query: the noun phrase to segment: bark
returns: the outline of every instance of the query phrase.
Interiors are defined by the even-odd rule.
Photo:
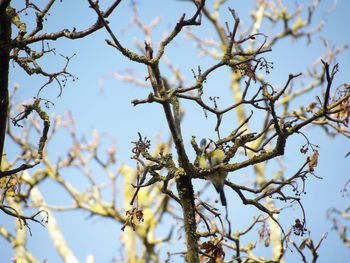
[[[193,197],[194,195],[193,188],[190,177],[185,175],[181,175],[177,180],[177,188],[182,207],[184,219],[184,227],[186,235],[187,254],[186,257],[187,262],[194,263],[199,262],[198,236],[196,235],[196,231],[197,227],[195,217],[195,207]]]
[[[11,39],[11,22],[9,18],[6,13],[6,8],[10,1],[0,1],[0,158],[0,172],[1,170],[1,162],[3,154],[5,138],[6,128],[8,117],[9,97],[8,86],[9,64],[10,41]]]

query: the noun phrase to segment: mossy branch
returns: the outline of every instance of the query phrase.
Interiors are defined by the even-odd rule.
[[[12,121],[14,125],[21,127],[21,125],[17,123],[24,119],[28,118],[29,115],[34,111],[38,114],[40,118],[43,122],[43,126],[42,134],[39,140],[38,147],[38,158],[35,159],[33,163],[27,164],[23,164],[17,168],[11,170],[5,171],[1,171],[0,174],[0,178],[14,174],[19,172],[33,167],[40,163],[40,160],[43,159],[44,152],[44,148],[46,144],[48,136],[48,132],[50,127],[50,119],[48,115],[45,111],[41,109],[40,104],[41,99],[36,99],[33,104],[29,105],[24,105],[24,111],[18,114],[16,117],[12,118]]]

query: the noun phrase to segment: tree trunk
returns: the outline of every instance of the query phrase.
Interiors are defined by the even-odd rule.
[[[193,192],[193,188],[190,177],[183,175],[178,177],[176,181],[177,188],[182,207],[184,219],[184,227],[186,235],[187,254],[186,256],[187,262],[194,263],[199,262],[198,239],[196,232],[197,227],[195,217],[195,207],[193,198],[194,194]]]
[[[9,1],[0,1],[0,172],[1,170],[1,161],[3,156],[6,128],[8,117],[9,98],[8,85],[9,63],[10,44],[11,36],[11,22],[9,18],[6,13],[6,8]]]

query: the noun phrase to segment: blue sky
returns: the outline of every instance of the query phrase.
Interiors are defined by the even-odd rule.
[[[63,115],[69,110],[75,119],[78,138],[91,140],[94,128],[107,136],[102,138],[102,149],[108,148],[111,142],[109,135],[116,138],[118,165],[125,163],[135,167],[134,161],[130,160],[132,146],[130,142],[137,140],[139,131],[154,142],[158,139],[167,142],[169,134],[165,118],[159,105],[151,104],[132,107],[131,100],[146,98],[150,91],[148,88],[121,82],[114,78],[112,74],[132,74],[143,80],[147,74],[146,68],[142,65],[131,62],[105,43],[106,38],[111,39],[104,29],[86,38],[74,41],[62,39],[49,44],[56,49],[56,55],[50,54],[43,58],[40,65],[49,72],[60,70],[66,61],[58,54],[69,56],[76,54],[69,63],[68,71],[79,78],[76,82],[69,81],[60,98],[58,85],[53,84],[44,89],[40,96],[55,103],[47,112]],[[343,197],[340,191],[349,178],[348,169],[350,160],[343,157],[350,149],[348,140],[338,137],[328,140],[321,129],[314,128],[303,131],[319,146],[320,157],[316,173],[322,180],[309,176],[306,186],[306,195],[302,196],[303,204],[307,214],[307,227],[311,232],[311,236],[316,242],[324,232],[328,232],[328,236],[319,250],[320,254],[319,262],[347,262],[350,257],[350,251],[344,246],[335,232],[331,230],[331,222],[325,218],[327,209],[334,206],[343,209],[349,204],[349,196]],[[294,74],[306,71],[325,51],[322,38],[329,39],[330,46],[337,47],[350,42],[348,34],[350,1],[341,0],[333,11],[333,1],[325,1],[321,3],[312,22],[314,26],[325,20],[327,24],[322,32],[316,34],[311,44],[306,45],[306,38],[292,41],[288,38],[277,43],[265,57],[274,63],[274,68],[266,78],[272,85],[283,86],[290,73]],[[91,217],[85,211],[54,213],[68,243],[79,260],[83,262],[89,253],[93,253],[97,262],[109,262],[112,257],[120,257],[120,225],[103,218]],[[147,25],[158,15],[162,19],[152,33],[152,41],[157,44],[164,38],[164,32],[170,32],[179,18],[184,12],[190,16],[194,9],[189,3],[181,1],[137,1],[140,18]],[[82,30],[95,22],[96,16],[86,1],[58,1],[54,6],[48,18],[46,32],[57,31],[64,28]],[[206,57],[200,57],[193,45],[180,34],[166,50],[167,56],[172,63],[179,68],[184,77],[186,86],[194,82],[192,71],[201,66],[202,70],[208,68],[212,60]],[[201,109],[188,102],[184,102],[185,114],[182,128],[185,145],[192,160],[195,156],[190,144],[191,136],[216,138],[214,117],[205,118]],[[109,19],[111,27],[123,45],[134,51],[139,52],[134,43],[136,39],[143,44],[144,36],[136,26],[132,24],[132,7],[127,1],[123,1]],[[40,262],[47,258],[51,262],[62,262],[51,244],[45,228],[35,223],[30,223],[33,235],[28,237],[28,246]],[[20,87],[15,98],[16,105],[35,96],[44,79],[39,76],[28,76],[17,66],[11,66],[9,86],[11,90],[16,82]],[[205,88],[205,96],[220,95],[219,108],[231,104],[232,95],[228,88],[229,76],[226,70],[220,70],[208,78]],[[234,213],[233,217],[234,229],[244,229],[254,214],[259,214],[254,209],[243,205],[237,196],[226,188],[226,195]],[[286,176],[293,174],[305,159],[298,150],[306,142],[302,136],[293,136],[286,149],[286,156],[279,159],[286,165]],[[46,182],[40,188],[49,204],[56,205],[69,205],[70,200],[54,183]],[[48,147],[48,154],[53,160],[64,154],[71,145],[71,141],[65,133],[61,133],[51,141]],[[345,50],[338,56],[339,72],[336,76],[334,87],[349,81],[350,63],[350,50]],[[248,13],[252,6],[252,1],[227,1],[226,6],[234,7],[242,22],[243,31],[248,28],[251,21]],[[282,213],[281,222],[287,229],[290,224],[290,218],[301,217],[301,211],[296,205]],[[251,169],[245,169],[236,174],[229,174],[229,179],[238,184],[244,184],[252,174]],[[76,187],[83,190],[87,183],[78,172],[69,171],[66,175]],[[224,118],[221,132],[223,136],[238,125],[232,114]],[[2,258],[9,262],[14,253],[4,239],[0,237],[0,247]],[[203,37],[212,34],[213,28],[207,23],[201,27],[192,28],[193,32]],[[1,214],[0,223],[13,230],[13,219]],[[223,7],[221,13],[222,21],[232,22],[229,12]],[[5,149],[9,157],[14,156],[18,153],[7,142]],[[298,256],[296,251],[288,252],[287,261],[292,263]],[[288,1],[287,8],[293,8],[299,4],[312,1]],[[276,29],[266,26],[264,33],[270,36],[278,29],[279,24]],[[268,165],[268,172],[273,173],[277,165],[271,161]],[[17,0],[12,3],[18,10],[23,7],[23,2]],[[318,91],[306,97],[308,103],[322,91]],[[169,71],[163,61],[161,65],[165,75],[170,76]],[[302,77],[300,82],[296,82],[296,87],[309,81],[307,77]],[[195,190],[202,188],[203,182],[195,181]],[[263,248],[259,248],[261,253],[268,253]],[[214,193],[213,188],[209,188],[207,192]],[[305,102],[303,97],[296,104]],[[99,170],[93,167],[97,177]],[[106,1],[101,1],[102,9]],[[38,139],[33,138],[34,146]]]

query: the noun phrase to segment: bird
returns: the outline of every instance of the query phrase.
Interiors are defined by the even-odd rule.
[[[222,163],[226,156],[224,152],[217,145],[214,141],[209,138],[203,138],[200,142],[200,148],[202,152],[199,162],[199,167],[203,169],[210,169]],[[218,170],[209,175],[208,178],[212,183],[217,191],[220,195],[220,199],[223,206],[227,206],[226,198],[224,192],[224,181],[227,175],[227,172]]]

